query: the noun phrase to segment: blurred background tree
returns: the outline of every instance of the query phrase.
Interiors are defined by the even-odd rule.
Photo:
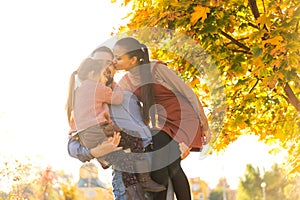
[[[51,169],[51,167],[44,168],[39,166],[35,166],[28,158],[27,160],[23,161],[16,160],[2,163],[4,164],[0,166],[0,186],[6,186],[6,188],[0,188],[0,199],[7,200],[5,199],[44,200],[75,200],[76,193],[76,186],[71,175],[66,174],[62,171],[55,171]]]
[[[288,172],[277,164],[274,164],[271,169],[267,171],[262,174],[258,168],[255,168],[249,164],[246,166],[246,170],[244,176],[240,178],[240,181],[237,192],[237,200],[253,200],[257,199],[258,200],[263,199],[263,193],[265,193],[267,199],[278,199],[285,200],[300,199],[300,192],[295,188],[299,188],[300,184],[300,177],[292,177],[292,178],[288,176]]]
[[[209,196],[209,200],[220,200],[229,199],[233,199],[232,197],[230,198],[228,197],[231,196],[232,190],[230,190],[230,187],[228,183],[227,182],[226,178],[221,178],[220,177],[219,182],[215,188],[211,191]]]

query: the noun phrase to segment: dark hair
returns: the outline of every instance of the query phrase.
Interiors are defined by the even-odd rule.
[[[88,74],[92,71],[96,72],[95,73],[99,74],[105,69],[106,65],[104,62],[100,62],[91,58],[87,58],[85,59],[84,59],[77,70],[77,74],[79,79],[82,81],[88,79]]]
[[[97,47],[95,50],[94,49],[90,55],[90,57],[93,57],[95,53],[100,52],[105,52],[110,53],[112,57],[114,57],[113,53],[111,49],[105,46],[99,46],[101,47]]]
[[[152,83],[152,75],[150,65],[149,54],[148,49],[146,45],[142,44],[137,40],[134,38],[130,37],[126,37],[121,39],[116,42],[115,46],[119,46],[123,48],[124,49],[126,53],[124,53],[130,57],[130,58],[135,57],[137,58],[137,64],[139,67],[139,74],[141,78],[141,94],[140,99],[143,104],[142,111],[142,115],[143,119],[146,124],[149,124],[150,120],[150,114],[149,112],[151,107],[154,103],[153,97],[154,95]]]

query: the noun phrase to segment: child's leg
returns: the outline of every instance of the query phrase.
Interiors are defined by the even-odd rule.
[[[95,125],[95,126],[90,127],[81,132],[78,133],[79,139],[82,145],[88,148],[89,149],[96,147],[99,144],[106,140],[107,138],[102,129],[99,125]]]
[[[79,133],[78,134],[79,140],[83,146],[87,147],[89,149],[93,148],[107,139],[106,135],[105,135],[101,126],[102,125],[97,125],[90,127]],[[104,160],[98,159],[100,160],[98,160],[101,165],[103,169],[107,169],[110,165],[109,163]]]

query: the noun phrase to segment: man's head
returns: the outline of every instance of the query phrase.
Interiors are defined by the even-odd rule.
[[[105,46],[101,46],[97,48],[90,54],[90,57],[96,60],[107,60],[112,61],[113,59],[113,53],[111,49]]]
[[[106,85],[110,85],[112,83],[115,72],[114,68],[112,64],[113,58],[113,53],[111,49],[105,46],[101,46],[97,48],[96,48],[90,55],[91,58],[102,63],[102,62],[106,62],[107,64],[107,66],[104,73],[108,81],[107,81]]]

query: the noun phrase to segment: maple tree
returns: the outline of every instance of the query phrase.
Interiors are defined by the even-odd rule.
[[[242,134],[254,134],[267,143],[278,143],[289,152],[289,170],[292,175],[300,172],[300,100],[299,34],[300,2],[295,0],[269,0],[263,1],[250,0],[246,1],[238,0],[204,0],[200,1],[188,0],[172,0],[168,1],[156,0],[123,0],[124,5],[132,7],[132,12],[126,17],[130,20],[128,24],[117,29],[118,34],[125,32],[129,35],[133,35],[150,47],[152,58],[167,61],[169,66],[177,70],[182,78],[190,84],[201,98],[204,105],[211,108],[209,115],[213,130],[216,136],[212,143],[214,150],[218,151],[225,148],[229,143],[234,141]],[[193,41],[200,45],[198,49]],[[223,123],[212,124],[219,121]],[[212,68],[217,69],[217,74]],[[161,28],[165,31],[157,31]],[[180,51],[185,53],[175,53]],[[185,35],[188,39],[181,36]]]

